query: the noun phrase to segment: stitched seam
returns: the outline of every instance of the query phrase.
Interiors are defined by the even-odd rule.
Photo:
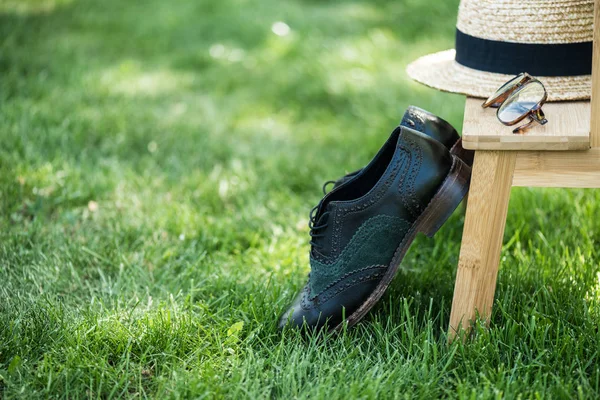
[[[384,274],[380,272],[378,273],[371,274],[363,277],[357,278],[343,285],[338,288],[333,292],[322,297],[318,299],[320,303],[321,302],[325,302],[336,296],[349,288],[358,284],[363,283],[366,281],[375,280],[381,278]]]
[[[387,232],[393,235],[398,242],[390,242],[389,244],[396,244],[402,240],[410,227],[411,223],[403,218],[382,214],[371,218],[363,223],[355,232],[349,243],[336,260],[330,263],[324,263],[311,257],[310,261],[312,270],[309,281],[310,289],[317,289],[319,294],[341,279],[343,279],[348,275],[362,270],[361,265],[367,264],[370,261],[379,264],[389,261],[387,257],[382,257],[383,254],[369,256],[369,249],[377,242],[373,242],[375,235],[381,236],[382,232]],[[393,249],[388,249],[388,251],[393,251]],[[393,254],[389,254],[390,259]],[[360,256],[364,254],[368,256]]]
[[[304,286],[303,292],[301,298],[301,305],[302,309],[307,310],[311,308],[311,304],[306,300],[311,297],[310,296],[310,285],[308,284]]]
[[[367,267],[344,274],[343,276],[337,279],[320,292],[314,296],[313,297],[313,298],[317,297],[321,295],[340,283],[344,280],[354,275],[356,275],[369,270],[372,269],[387,269],[387,266],[379,265],[375,265],[377,266],[371,266]]]
[[[357,237],[360,233],[368,225],[376,225],[380,223],[386,222],[385,220],[391,219],[395,222],[401,223],[402,222],[409,226],[411,225],[411,222],[400,217],[398,217],[382,214],[370,218],[361,224],[356,230],[353,235],[348,242],[347,246],[342,250],[338,257],[322,262],[318,260],[315,260],[326,266],[330,266],[336,263],[339,258],[342,257],[348,248]],[[349,255],[355,254],[361,247],[357,247],[353,250],[348,250]],[[375,232],[374,230],[365,240],[371,237]]]
[[[354,281],[350,284],[346,285],[329,296],[317,299],[317,295],[313,300],[316,299],[321,304],[329,300],[339,294],[345,290],[349,289],[349,288],[368,281],[376,280],[380,280],[385,274],[382,273],[378,274],[367,275],[359,280]],[[304,295],[301,302],[301,308],[305,310],[309,310],[314,307],[314,304],[307,301],[306,300],[310,294],[307,294],[306,297]]]
[[[372,198],[363,204],[355,204],[349,208],[346,208],[348,204],[356,203],[357,201],[347,203],[339,207],[339,218],[342,219],[348,215],[354,214],[364,210],[378,203],[384,195],[398,174],[398,171],[402,169],[405,170],[409,166],[407,158],[410,158],[410,152],[405,148],[397,144],[396,150],[401,150],[403,154],[401,154],[398,161],[389,172],[388,176],[375,195],[370,197]],[[338,249],[340,240],[342,227],[343,223],[340,222],[335,225],[332,239],[333,247]],[[332,253],[332,256],[336,256],[338,253]]]
[[[340,206],[345,208],[350,205],[353,206],[348,210],[353,211],[357,210],[359,211],[372,205],[384,195],[387,187],[389,187],[395,178],[395,174],[406,161],[403,157],[399,157],[398,162],[391,161],[394,165],[389,171],[385,170],[382,177],[388,174],[383,184],[381,184],[374,194],[365,199],[364,197],[354,200],[341,202]],[[397,144],[395,154],[397,150],[403,151],[405,156],[409,154],[409,150],[405,147],[399,144]],[[377,187],[381,179],[376,184]]]
[[[418,144],[407,136],[403,136],[402,139],[412,151],[409,153],[415,155],[414,160],[411,156],[411,162],[408,174],[402,177],[402,182],[399,186],[398,189],[401,196],[402,202],[411,215],[411,216],[416,217],[422,212],[422,210],[417,199],[415,185],[417,176],[421,168],[423,160],[423,155],[422,150]]]
[[[309,285],[304,286],[301,303],[301,307],[306,310],[312,308],[312,301],[317,300],[320,304],[334,297],[350,287],[359,283],[380,278],[384,276],[387,269],[387,267],[382,265],[377,265],[375,266],[370,266],[347,274],[343,277],[337,280],[322,291],[314,296],[311,296],[311,290]],[[353,275],[357,275],[369,270],[377,270],[370,274],[359,277],[345,283],[341,286],[337,288],[334,287]],[[335,290],[330,293],[326,293],[331,291],[335,288]]]

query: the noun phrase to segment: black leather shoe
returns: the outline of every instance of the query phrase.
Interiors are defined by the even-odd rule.
[[[394,277],[405,254],[417,234],[421,232],[431,237],[450,216],[468,191],[471,169],[461,159],[450,153],[444,145],[428,136],[407,127],[397,127],[372,161],[356,175],[327,194],[312,211],[309,225],[312,239],[310,257],[311,271],[307,284],[280,320],[280,329],[289,324],[296,327],[339,329],[344,319],[351,326],[361,319],[381,297]]]
[[[462,159],[467,165],[472,166],[475,152],[462,148],[462,139],[452,125],[443,119],[421,108],[411,105],[406,110],[400,125],[406,127],[414,129],[438,141],[448,148],[452,154]],[[323,185],[323,193],[327,194],[327,188],[331,185],[335,188],[360,172],[360,169],[346,175],[338,180],[328,181]]]

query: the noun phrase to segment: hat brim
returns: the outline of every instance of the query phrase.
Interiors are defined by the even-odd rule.
[[[411,78],[430,87],[444,91],[463,94],[474,97],[487,98],[493,94],[497,89],[514,76],[476,70],[458,64],[455,60],[455,50],[452,49],[424,56],[407,65],[407,73]],[[562,77],[544,77],[536,76],[544,85],[548,93],[548,101],[561,101],[590,99],[591,89],[591,74],[582,76]]]

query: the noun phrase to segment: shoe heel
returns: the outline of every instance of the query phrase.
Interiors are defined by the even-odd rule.
[[[465,149],[462,145],[462,138],[460,138],[453,146],[449,152],[459,158],[470,167],[473,165],[474,157],[474,151]]]
[[[448,219],[459,205],[467,193],[469,189],[471,173],[471,168],[458,157],[453,155],[453,165],[448,175],[427,207],[422,215],[419,231],[432,238],[435,234]]]

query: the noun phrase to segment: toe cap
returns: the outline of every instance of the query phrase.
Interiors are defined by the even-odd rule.
[[[279,320],[279,330],[289,326],[293,328],[306,328],[319,330],[326,326],[330,329],[334,328],[360,308],[371,295],[380,282],[385,272],[386,267],[378,267],[360,271],[347,277],[316,296],[312,297],[308,283]]]

